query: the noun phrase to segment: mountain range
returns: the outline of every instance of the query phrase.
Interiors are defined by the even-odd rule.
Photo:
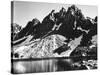
[[[84,16],[81,10],[74,5],[73,5],[69,7],[68,6],[68,10],[62,7],[62,8],[59,12],[55,12],[55,10],[53,10],[44,18],[42,22],[41,22],[36,18],[35,18],[31,21],[28,22],[24,28],[23,28],[19,25],[15,23],[12,23],[11,26],[12,31],[11,29],[12,40],[11,42],[13,50],[12,51],[12,57],[15,58],[33,58],[50,57],[61,57],[66,56],[66,57],[71,55],[73,56],[77,52],[78,46],[79,47],[85,48],[85,47],[89,50],[93,50],[90,47],[90,46],[95,45],[96,48],[97,46],[97,41],[94,45],[94,42],[95,41],[97,40],[97,16],[94,18],[93,19],[89,17],[84,17]],[[96,55],[96,51],[97,50],[93,51]],[[85,54],[88,51],[84,51]],[[78,50],[78,51],[82,51],[80,50]],[[81,49],[83,50],[85,49]],[[93,38],[94,37],[96,38]],[[88,52],[89,54],[89,51]],[[71,53],[72,51],[72,54]]]

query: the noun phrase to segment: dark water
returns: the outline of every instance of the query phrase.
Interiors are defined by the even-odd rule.
[[[78,57],[80,58],[62,58],[58,59],[60,58],[50,59],[45,59],[31,60],[13,60],[12,65],[12,73],[16,73],[14,74],[18,73],[16,74],[21,73],[34,73],[39,72],[37,73],[42,72],[48,72],[63,71],[77,70],[81,70],[88,69],[85,65],[83,65],[82,61],[86,61],[91,58],[84,58]],[[93,57],[92,59],[94,59]]]

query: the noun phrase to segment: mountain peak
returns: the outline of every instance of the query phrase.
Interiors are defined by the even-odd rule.
[[[41,22],[36,18],[35,17],[32,21],[32,22],[34,25],[34,26],[38,24],[39,23]]]
[[[18,33],[22,28],[21,26],[16,23],[12,23],[11,26],[12,26],[12,30],[14,33]]]
[[[73,5],[69,7],[67,12],[72,14],[74,16],[81,19],[84,19],[84,15],[82,14],[81,9],[80,10],[77,6]]]
[[[74,11],[78,11],[79,10],[77,6],[73,5],[70,7],[70,8],[74,10]]]
[[[63,6],[60,11],[61,12],[66,12],[66,10]]]

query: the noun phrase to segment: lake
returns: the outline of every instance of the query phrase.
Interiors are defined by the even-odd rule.
[[[98,68],[97,67],[96,63],[97,65],[96,59],[97,61],[96,57],[73,57],[71,58],[46,58],[40,59],[42,58],[38,59],[26,59],[22,60],[24,59],[16,60],[12,60],[12,68],[11,72],[15,74],[18,74],[21,73],[19,74],[24,73],[33,73],[48,72],[52,72],[61,71],[65,71],[80,70],[94,69]],[[93,64],[91,67],[90,63],[88,66],[88,60],[92,60],[91,61],[92,64],[94,60],[95,63],[95,67]],[[84,64],[85,62],[85,66]]]

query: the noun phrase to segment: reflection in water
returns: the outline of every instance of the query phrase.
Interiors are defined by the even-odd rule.
[[[23,64],[23,62],[19,62],[15,64],[14,67],[16,72],[21,73],[25,73],[26,69],[26,68]]]
[[[57,66],[55,64],[57,63],[54,63],[58,60],[38,60],[34,61],[17,61],[13,62],[13,65],[14,73],[24,73],[37,72],[52,72],[57,70]]]
[[[44,72],[49,72],[62,71],[77,70],[87,69],[90,67],[88,65],[84,65],[82,61],[84,60],[81,59],[80,61],[80,58],[77,58],[77,61],[76,58],[73,59],[47,59],[43,60],[45,59],[41,60],[34,60],[20,61],[13,61],[13,73],[29,73]],[[84,61],[87,62],[86,58]]]

